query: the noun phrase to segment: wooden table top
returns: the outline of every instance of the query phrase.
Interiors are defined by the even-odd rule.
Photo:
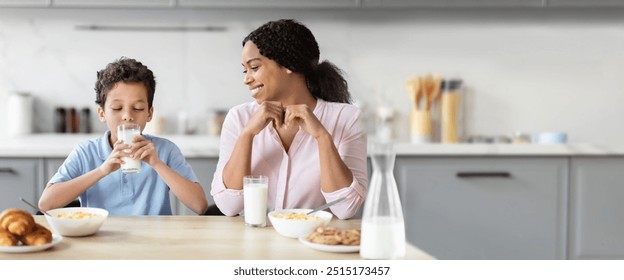
[[[135,216],[133,217],[109,217],[98,232],[92,236],[80,237],[64,237],[60,243],[45,251],[25,253],[0,253],[0,259],[54,259],[71,260],[158,259],[200,260],[211,259],[229,260],[250,259],[268,260],[275,259],[296,259],[300,260],[311,259],[319,260],[336,259],[348,260],[361,259],[359,253],[336,253],[320,251],[307,247],[296,239],[281,236],[269,225],[264,228],[245,227],[243,217],[205,216]],[[434,259],[429,254],[408,243],[406,249],[405,259]],[[334,220],[329,225],[341,228],[359,228],[361,220]],[[36,222],[50,228],[44,216],[35,216]]]

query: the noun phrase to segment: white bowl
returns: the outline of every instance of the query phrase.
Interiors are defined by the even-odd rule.
[[[105,209],[85,207],[70,207],[68,208],[60,208],[47,211],[51,216],[45,215],[48,222],[54,232],[64,236],[84,236],[91,235],[97,232],[106,219],[109,213]],[[90,214],[94,214],[97,216],[90,216],[79,218],[58,217],[58,215],[64,215],[66,216],[74,214],[80,212]]]
[[[285,209],[281,210],[277,210],[273,211],[268,214],[269,219],[273,227],[279,233],[284,236],[292,238],[298,238],[302,236],[306,236],[313,232],[318,226],[327,226],[331,220],[333,216],[331,213],[323,211],[316,212],[310,215],[316,217],[320,219],[290,219],[277,217],[276,214],[286,215],[290,213],[303,214],[310,212],[313,209]]]

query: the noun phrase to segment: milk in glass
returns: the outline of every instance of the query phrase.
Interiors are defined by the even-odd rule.
[[[140,126],[137,124],[123,124],[118,126],[117,130],[117,134],[118,138],[124,142],[122,143],[133,145],[133,140],[135,136],[140,135]],[[122,157],[122,159],[125,163],[121,164],[121,169],[123,173],[130,174],[138,173],[140,170],[141,162],[139,159],[135,159],[128,157]],[[128,148],[124,151],[130,151]]]
[[[244,176],[244,216],[246,225],[253,227],[262,227],[266,226],[267,210],[268,179],[269,178],[265,176]]]

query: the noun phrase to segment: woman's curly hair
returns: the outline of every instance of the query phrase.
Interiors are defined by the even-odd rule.
[[[103,69],[97,72],[97,80],[95,84],[96,98],[95,103],[103,108],[109,91],[113,88],[116,83],[121,82],[129,83],[138,82],[143,83],[147,90],[148,104],[148,109],[152,107],[155,91],[156,82],[152,71],[140,62],[134,59],[123,57],[109,64]]]
[[[350,103],[351,99],[348,89],[348,84],[342,75],[342,71],[332,63],[326,60],[320,63],[319,60],[320,53],[318,44],[312,32],[304,25],[292,19],[280,19],[282,20],[273,21],[266,23],[250,33],[242,42],[243,47],[247,41],[252,41],[258,48],[262,55],[295,72],[304,74],[307,86],[313,96],[331,102]]]

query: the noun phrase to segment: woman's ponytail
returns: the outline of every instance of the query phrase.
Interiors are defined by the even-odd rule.
[[[348,88],[347,82],[342,75],[342,70],[329,61],[325,60],[316,66],[312,72],[306,75],[306,80],[308,88],[314,97],[330,102],[347,103],[351,103],[351,97]]]

